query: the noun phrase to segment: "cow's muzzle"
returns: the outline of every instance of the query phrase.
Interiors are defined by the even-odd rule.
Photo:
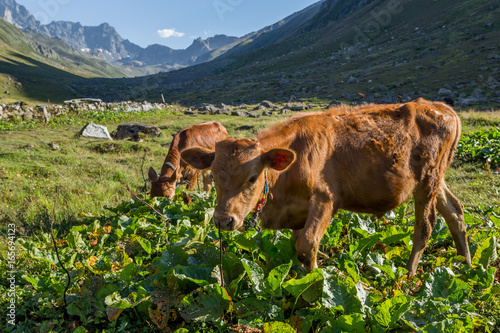
[[[221,214],[216,211],[214,214],[214,222],[216,227],[221,229],[222,230],[231,231],[236,229],[236,221],[234,217],[230,215],[226,214]]]

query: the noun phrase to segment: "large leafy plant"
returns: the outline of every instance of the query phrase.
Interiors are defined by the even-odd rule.
[[[408,279],[404,266],[412,246],[413,218],[410,205],[404,205],[381,220],[373,220],[369,216],[342,212],[333,218],[320,247],[320,267],[308,274],[298,264],[290,230],[219,234],[211,222],[215,201],[193,192],[193,204],[185,207],[179,194],[173,201],[165,199],[153,199],[148,202],[167,218],[160,216],[138,201],[132,200],[115,207],[109,207],[110,214],[103,216],[87,216],[65,235],[56,235],[60,257],[72,277],[65,307],[62,299],[68,278],[60,268],[49,234],[45,233],[36,238],[18,239],[18,266],[28,268],[19,270],[17,292],[17,326],[5,325],[2,329],[9,332],[65,332],[69,330],[98,332],[225,332],[229,331],[300,332],[376,332],[395,331],[452,332],[493,331],[500,326],[500,289],[497,258],[500,221],[497,210],[478,217],[466,214],[474,268],[461,266],[462,258],[456,256],[451,237],[443,220],[439,220],[416,277]],[[7,303],[5,288],[2,284],[0,308],[4,312]],[[2,260],[2,282],[7,271]]]

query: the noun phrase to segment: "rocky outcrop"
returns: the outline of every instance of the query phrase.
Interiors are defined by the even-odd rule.
[[[141,103],[128,101],[116,103],[107,103],[97,99],[76,99],[74,100],[65,101],[63,105],[45,105],[29,106],[22,102],[18,102],[11,104],[0,104],[0,121],[21,121],[19,120],[31,121],[50,122],[52,118],[77,110],[81,112],[90,111],[132,112],[147,112],[155,110],[173,109],[172,105],[161,103],[153,103],[143,102]]]
[[[117,140],[121,140],[129,138],[136,140],[140,139],[140,135],[157,136],[161,135],[161,130],[158,126],[143,124],[135,122],[132,122],[119,125],[116,131],[112,133],[112,137]]]

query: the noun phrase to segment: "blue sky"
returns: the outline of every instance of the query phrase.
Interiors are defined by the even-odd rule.
[[[301,10],[320,0],[141,0],[16,0],[21,5],[25,6],[28,11],[44,24],[59,20],[79,22],[83,25],[94,26],[106,22],[113,26],[121,36],[143,47],[156,43],[165,45],[177,49],[188,47],[194,38],[200,37],[205,38],[218,34],[241,36],[274,23],[297,11]]]

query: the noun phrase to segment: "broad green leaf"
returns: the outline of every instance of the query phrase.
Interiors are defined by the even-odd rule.
[[[361,217],[358,213],[353,216],[352,222],[351,220],[353,230],[357,231],[359,233],[365,237],[375,233],[376,231],[375,224],[371,219],[369,216]]]
[[[260,296],[263,292],[265,287],[264,284],[264,273],[261,267],[256,263],[252,261],[246,259],[242,259],[241,261],[249,277],[252,284],[252,286],[255,292]]]
[[[88,249],[88,248],[85,242],[83,241],[82,236],[80,233],[76,232],[72,231],[74,232],[69,233],[66,239],[67,242],[69,247],[75,250],[80,250],[80,251]]]
[[[193,282],[197,284],[202,287],[214,282],[214,278],[210,277],[213,268],[205,266],[177,266],[174,271],[174,276],[182,280],[188,280]]]
[[[120,287],[116,284],[106,284],[102,286],[101,286],[97,292],[97,300],[101,300],[114,293],[120,290]]]
[[[382,328],[381,332],[382,331],[393,328],[394,324],[409,310],[412,304],[410,296],[398,296],[385,300],[384,302],[377,306],[377,313],[373,317],[376,323]]]
[[[323,272],[321,269],[317,268],[302,278],[298,279],[291,279],[282,285],[286,290],[296,298],[298,298],[302,295],[303,299],[309,302],[313,302],[317,300],[321,297],[321,292],[323,288]]]
[[[112,294],[106,297],[105,300],[106,305],[107,305],[113,308],[120,309],[124,309],[131,308],[132,306],[132,302],[127,298],[122,298],[118,291],[117,291]]]
[[[139,236],[135,236],[134,240],[138,242],[145,251],[149,254],[151,254],[152,253],[151,242],[148,240]]]
[[[356,264],[351,257],[345,254],[340,254],[339,256],[338,265],[340,270],[346,273],[353,278],[356,282],[360,280],[361,278],[359,274],[359,270]],[[364,239],[368,239],[370,238],[366,238]]]
[[[33,276],[23,275],[22,277],[28,282],[32,285],[35,290],[39,290],[44,287],[44,282],[41,278],[37,276]]]
[[[366,329],[365,327],[366,323],[361,313],[354,313],[349,315],[342,315],[336,320],[335,325],[343,331],[351,333],[366,333]]]
[[[429,274],[429,275],[420,289],[419,294],[425,298],[423,299],[433,299],[440,298],[448,301],[452,303],[460,303],[466,298],[467,298],[471,291],[471,287],[466,283],[456,278],[450,268],[446,267],[439,267]]]
[[[292,262],[292,261],[288,264],[281,265],[271,270],[271,271],[266,279],[266,291],[270,294],[277,296],[282,296],[282,286],[285,279],[292,266]]]
[[[323,271],[324,279],[321,304],[327,308],[331,308],[337,310],[343,310],[344,314],[350,314],[362,312],[363,305],[357,296],[358,291],[355,282],[349,277],[345,278],[341,278],[326,269]]]
[[[279,322],[274,322],[270,323],[264,323],[263,328],[263,333],[294,333],[296,332],[294,328],[289,325],[285,323]]]
[[[355,243],[350,245],[349,248],[349,254],[354,260],[358,257],[363,254],[367,254],[373,247],[381,237],[381,233],[378,233],[371,235],[362,239]]]
[[[386,229],[380,232],[382,236],[381,240],[384,244],[389,245],[401,241],[407,244],[411,240],[413,233],[413,228],[394,226]]]
[[[126,265],[120,273],[120,279],[127,285],[128,285],[138,272],[140,268],[141,267],[134,263],[129,263],[131,264]]]
[[[484,289],[492,287],[495,281],[495,276],[497,268],[495,267],[491,267],[485,270],[481,265],[476,268],[472,268],[465,272],[462,278],[471,284],[475,284],[477,289]]]
[[[464,321],[457,319],[446,319],[442,321],[430,323],[421,329],[420,332],[427,333],[447,333],[468,332],[473,332],[473,326],[471,329],[469,324],[464,327]],[[469,326],[469,329],[466,327]]]
[[[497,217],[497,216],[493,214],[489,216],[489,217],[494,224],[499,230],[500,228],[500,217]]]
[[[235,303],[234,308],[234,312],[238,318],[244,318],[255,315],[259,314],[263,317],[268,310],[270,303],[268,300],[253,296],[241,300]]]
[[[472,259],[472,263],[476,265],[480,265],[485,268],[486,268],[493,262],[497,259],[498,242],[496,236],[491,236],[493,237],[489,237],[482,242],[477,249]]]
[[[218,321],[226,311],[230,311],[232,307],[232,301],[226,290],[216,284],[213,284],[200,288],[185,296],[179,305],[179,310],[182,317],[186,320],[193,320],[199,322],[203,322]]]

